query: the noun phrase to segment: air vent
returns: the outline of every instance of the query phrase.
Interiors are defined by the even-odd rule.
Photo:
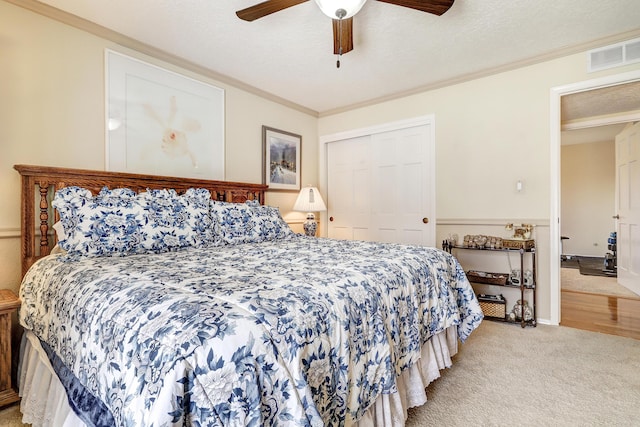
[[[636,62],[640,61],[640,40],[636,40],[638,41],[631,42],[626,45],[626,58],[628,62]]]
[[[589,51],[588,56],[589,61],[588,68],[588,72],[593,72],[640,62],[640,39],[634,39],[628,41]]]

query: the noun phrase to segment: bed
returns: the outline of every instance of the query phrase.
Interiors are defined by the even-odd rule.
[[[264,185],[22,165],[14,166],[22,178],[22,269],[20,323],[24,329],[18,380],[24,422],[36,425],[164,426],[299,425],[404,425],[408,408],[426,403],[425,387],[450,366],[459,346],[482,321],[482,311],[461,267],[452,255],[434,248],[314,238],[292,233],[277,209],[264,205]]]

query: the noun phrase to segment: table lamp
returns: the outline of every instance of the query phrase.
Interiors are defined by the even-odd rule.
[[[326,207],[320,193],[316,187],[309,186],[301,189],[293,208],[296,211],[307,212],[306,220],[303,225],[306,236],[316,236],[317,225],[315,218],[314,212],[326,211]]]

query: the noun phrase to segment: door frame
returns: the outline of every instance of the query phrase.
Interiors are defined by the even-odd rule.
[[[324,135],[319,137],[318,153],[319,163],[319,188],[322,193],[327,194],[328,186],[328,178],[327,174],[328,162],[328,143],[359,137],[385,132],[392,131],[419,126],[429,125],[430,133],[430,143],[427,149],[429,157],[429,164],[430,176],[432,184],[430,205],[435,206],[436,175],[435,144],[435,114],[430,114],[422,116],[359,128],[353,129],[332,134]],[[323,215],[321,219],[321,229],[325,234],[328,229],[328,215]],[[435,221],[434,223],[434,237],[435,235]],[[434,210],[434,221],[435,219],[435,208]]]
[[[560,301],[561,297],[560,280],[560,258],[561,254],[560,225],[560,207],[561,203],[560,178],[561,118],[561,96],[622,84],[640,81],[640,70],[633,71],[551,88],[550,95],[550,169],[551,173],[550,182],[550,252],[550,323],[557,326],[560,322]]]

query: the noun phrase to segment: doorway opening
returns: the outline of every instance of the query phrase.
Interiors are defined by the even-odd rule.
[[[640,71],[636,71],[551,89],[551,198],[550,241],[558,243],[551,245],[550,256],[551,324],[559,324],[561,317],[561,259],[563,244],[561,237],[563,231],[561,209],[562,204],[561,177],[561,157],[562,129],[596,129],[601,127],[640,120],[640,111],[637,111],[637,105],[640,105],[640,99],[634,99],[636,111],[618,111],[614,114],[606,109],[612,108],[612,103],[602,96],[606,93],[615,94],[616,90],[623,89],[622,85],[632,84],[640,86]],[[562,108],[564,100],[571,100],[572,97],[581,98],[579,104],[588,112],[582,112],[582,118],[570,118]],[[583,100],[589,98],[589,103]]]

